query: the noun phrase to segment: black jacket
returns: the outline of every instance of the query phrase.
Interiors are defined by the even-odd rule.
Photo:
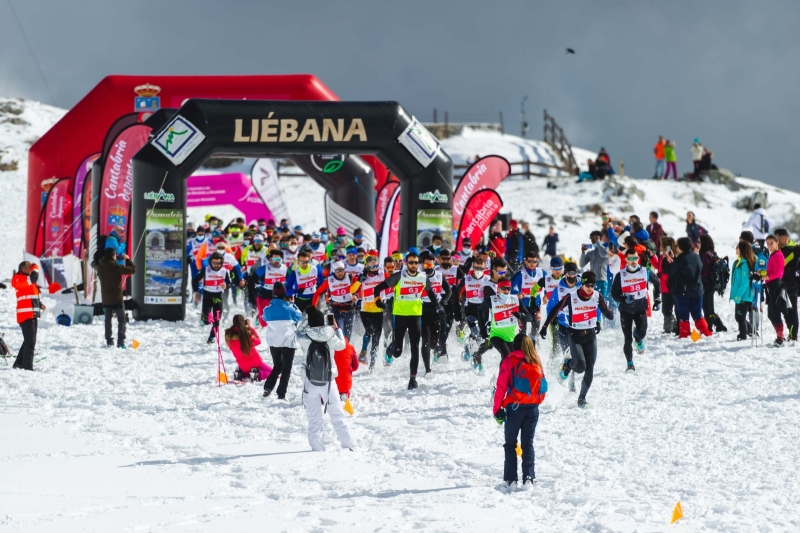
[[[619,304],[619,311],[630,314],[646,313],[648,309],[648,304],[647,297],[637,299],[633,299],[631,303],[626,302],[626,297],[622,294],[621,287],[621,277],[620,273],[617,273],[614,278],[611,290],[611,298]],[[639,266],[638,269],[643,271],[643,267]]]
[[[674,296],[683,296],[691,298],[703,297],[704,291],[701,279],[702,266],[702,262],[699,256],[691,250],[683,253],[676,257],[670,268],[668,283],[670,289],[670,293]]]
[[[134,265],[129,258],[125,260],[125,265],[120,265],[115,260],[103,258],[96,268],[97,275],[101,284],[101,296],[103,307],[113,307],[123,304],[123,296],[122,277],[125,275],[130,275],[134,274],[136,270]]]

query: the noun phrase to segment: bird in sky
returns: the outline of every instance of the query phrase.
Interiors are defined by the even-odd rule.
[[[566,48],[566,52],[567,54],[571,54],[575,55],[575,50],[571,48]]]

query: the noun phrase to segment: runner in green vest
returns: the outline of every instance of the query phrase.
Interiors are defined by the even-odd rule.
[[[513,339],[519,331],[519,320],[530,321],[532,317],[525,306],[521,306],[518,297],[510,294],[511,288],[511,280],[505,276],[497,282],[497,293],[490,287],[484,287],[484,301],[480,308],[483,315],[488,314],[490,327],[489,334],[489,343],[501,354],[501,362],[513,349]]]

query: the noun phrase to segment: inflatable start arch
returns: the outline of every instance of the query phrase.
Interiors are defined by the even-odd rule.
[[[440,231],[449,239],[451,223],[452,183],[452,161],[440,148],[437,140],[396,102],[299,102],[191,99],[170,119],[133,158],[132,209],[132,231],[130,236],[137,272],[132,278],[132,296],[139,305],[136,319],[183,320],[185,312],[184,230],[186,202],[186,180],[202,163],[215,154],[250,157],[281,156],[308,156],[316,154],[374,154],[401,181],[400,245],[405,248],[416,244],[427,232]],[[164,246],[147,246],[148,234],[157,233]]]

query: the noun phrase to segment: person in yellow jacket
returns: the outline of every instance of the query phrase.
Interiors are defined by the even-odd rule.
[[[37,265],[24,260],[19,265],[18,270],[12,277],[12,286],[16,292],[16,317],[23,334],[23,343],[14,362],[13,367],[32,371],[38,326],[39,314],[47,308],[40,302],[39,290],[36,284],[39,274]]]
[[[360,363],[367,363],[367,352],[371,340],[372,344],[370,351],[369,370],[373,371],[377,356],[383,327],[383,309],[377,305],[376,295],[374,291],[376,286],[385,280],[380,271],[377,255],[369,255],[366,259],[364,269],[358,278],[360,282],[360,298],[362,303],[360,313],[360,317],[365,330],[362,342],[362,347],[358,359]]]

